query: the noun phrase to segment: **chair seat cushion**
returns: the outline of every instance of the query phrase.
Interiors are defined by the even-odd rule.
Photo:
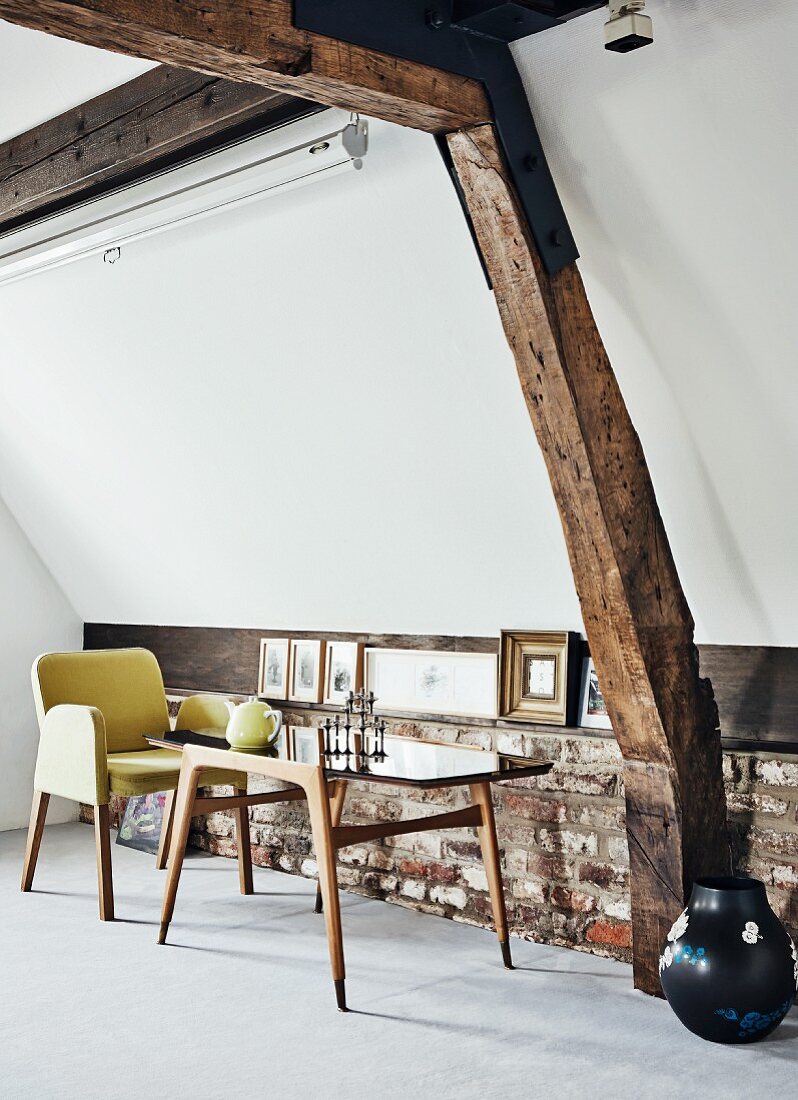
[[[110,792],[127,796],[177,789],[182,754],[171,750],[150,748],[146,750],[115,753],[108,754],[107,758]],[[246,785],[246,773],[218,769],[201,772],[201,786],[232,785],[244,789]]]

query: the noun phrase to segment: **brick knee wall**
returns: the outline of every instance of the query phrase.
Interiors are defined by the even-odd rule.
[[[391,734],[490,748],[532,759],[554,759],[555,765],[550,774],[494,787],[494,800],[511,930],[514,934],[542,942],[630,960],[631,935],[628,860],[620,754],[614,741],[562,733],[540,734],[395,721],[389,722]],[[339,853],[338,876],[341,888],[483,927],[492,927],[490,901],[474,830],[410,834],[345,849]],[[765,881],[773,908],[798,939],[798,764],[767,755],[734,752],[723,756],[735,868]],[[254,864],[312,878],[316,876],[308,818],[302,803],[252,807],[249,826]],[[442,812],[466,805],[469,796],[461,790],[423,791],[366,783],[349,790],[342,820],[353,823],[400,820]],[[231,858],[237,856],[232,815],[222,812],[195,819],[190,845]],[[325,716],[284,710],[284,721],[290,725],[317,725]],[[270,789],[269,781],[250,777],[249,790]],[[124,808],[124,799],[113,797],[112,806],[115,824]],[[82,820],[91,820],[91,808],[82,807]]]

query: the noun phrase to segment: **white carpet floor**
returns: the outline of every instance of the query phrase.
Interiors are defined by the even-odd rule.
[[[352,895],[342,894],[349,1014],[336,1012],[322,918],[312,913],[314,883],[256,868],[254,897],[240,897],[235,862],[196,854],[185,865],[168,946],[155,944],[164,877],[142,853],[113,845],[117,922],[104,924],[97,919],[93,829],[77,824],[47,828],[32,894],[19,893],[24,833],[0,833],[0,1097],[4,1100],[105,1100],[136,1095],[211,1100],[229,1096],[363,1100],[422,1097],[491,1100],[501,1097],[548,1098],[751,1098],[763,1094],[796,1096],[798,1013],[795,1009],[772,1038],[749,1048],[706,1044],[683,1029],[664,1002],[633,992],[630,967],[577,952],[513,940],[516,972],[504,971],[495,938],[483,931]]]

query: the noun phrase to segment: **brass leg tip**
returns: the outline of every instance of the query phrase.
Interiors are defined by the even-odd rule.
[[[504,967],[509,970],[513,970],[514,966],[512,961],[509,941],[499,941],[503,959]]]
[[[164,923],[161,923],[158,939],[158,944],[161,945],[165,944],[169,926],[168,922]]]
[[[339,980],[334,980],[335,991],[338,1010],[342,1012],[347,1012],[348,1010],[346,1003],[345,986],[345,982],[344,978]]]

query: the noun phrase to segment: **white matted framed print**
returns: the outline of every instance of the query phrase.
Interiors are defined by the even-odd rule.
[[[292,639],[290,643],[289,682],[288,700],[319,703],[321,699],[324,671],[325,642],[320,640]]]
[[[496,654],[421,650],[375,649],[365,650],[365,686],[367,691],[373,691],[380,709],[387,709],[477,717],[496,718],[498,662]]]
[[[363,672],[363,657],[364,647],[362,643],[339,641],[328,641],[326,648],[325,670],[323,699],[324,703],[344,705],[350,692],[357,692],[362,688]]]
[[[269,698],[282,700],[287,698],[288,690],[289,650],[289,640],[285,638],[262,638],[260,644],[260,655],[258,685],[258,695]]]
[[[599,686],[594,664],[592,658],[586,656],[583,660],[579,716],[579,726],[612,731],[611,721]]]

